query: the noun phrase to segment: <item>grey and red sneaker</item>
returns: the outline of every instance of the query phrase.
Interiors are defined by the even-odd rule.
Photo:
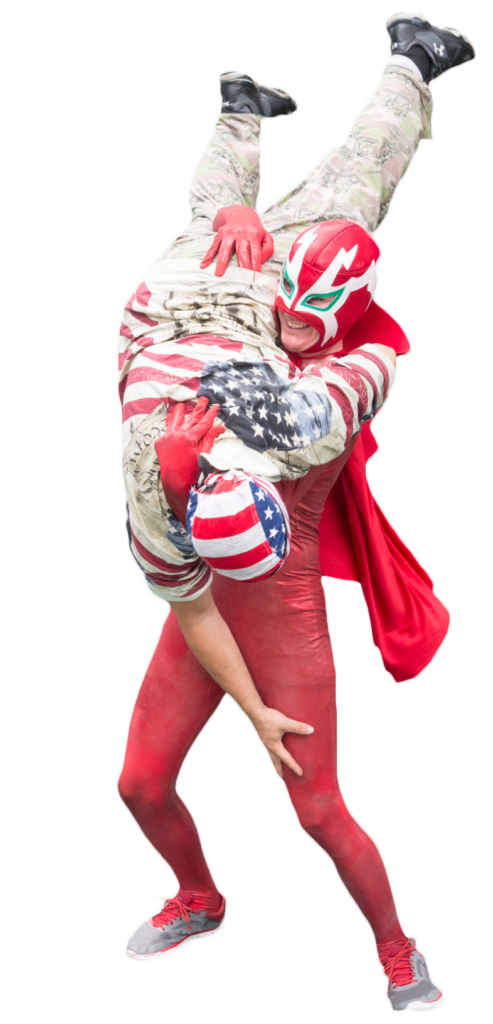
[[[188,939],[215,931],[223,920],[225,912],[225,898],[221,896],[220,907],[214,911],[207,908],[205,900],[198,894],[186,902],[179,894],[173,899],[166,901],[161,912],[142,925],[129,940],[126,952],[129,956],[139,959],[148,959],[165,953],[181,944]]]
[[[400,941],[377,945],[380,960],[389,979],[388,994],[393,1010],[416,1010],[431,1009],[437,1006],[442,998],[442,993],[431,981],[424,957],[417,950],[414,938]]]
[[[391,39],[391,55],[409,56],[413,60],[417,60],[419,66],[419,50],[426,56],[427,73],[422,77],[428,82],[453,67],[474,59],[475,52],[469,40],[457,30],[449,28],[440,28],[432,25],[420,15],[412,14],[396,14],[385,23]]]

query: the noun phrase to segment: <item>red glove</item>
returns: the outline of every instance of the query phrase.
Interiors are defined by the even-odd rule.
[[[200,473],[198,462],[199,454],[210,452],[215,438],[225,430],[223,423],[212,426],[220,405],[214,404],[206,411],[209,399],[203,395],[197,402],[191,415],[185,420],[185,407],[183,403],[177,403],[169,413],[166,422],[165,433],[154,444],[159,462],[164,493],[169,505],[182,524],[186,526],[186,513],[190,489],[198,480]]]
[[[272,236],[266,231],[258,214],[249,207],[240,204],[221,208],[216,215],[212,227],[217,234],[215,239],[200,265],[203,269],[211,264],[215,256],[218,255],[215,276],[223,276],[233,253],[236,248],[239,267],[261,272],[261,264],[274,254],[274,242]]]

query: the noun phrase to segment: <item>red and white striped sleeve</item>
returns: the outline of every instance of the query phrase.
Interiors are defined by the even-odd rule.
[[[359,431],[365,421],[371,419],[386,399],[395,378],[395,367],[389,358],[375,345],[367,344],[340,358],[332,357],[318,370],[326,384],[332,407],[331,438],[338,454],[343,452],[351,440]]]

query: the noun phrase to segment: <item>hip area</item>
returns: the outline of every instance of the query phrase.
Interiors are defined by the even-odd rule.
[[[212,593],[217,606],[237,641],[256,682],[265,677],[267,667],[272,664],[272,681],[278,680],[282,687],[287,686],[289,680],[299,683],[320,673],[317,666],[322,666],[322,676],[325,684],[327,665],[331,664],[331,649],[325,601],[318,556],[318,544],[313,545],[310,551],[295,544],[285,564],[276,574],[267,580],[249,583],[229,579],[215,575],[212,584]]]
[[[215,573],[212,586],[214,597],[223,615],[230,625],[256,634],[260,626],[268,633],[276,630],[282,619],[284,640],[288,629],[296,632],[301,628],[319,638],[327,633],[326,612],[319,553],[319,520],[328,493],[338,474],[335,466],[312,468],[303,480],[287,486],[283,493],[291,491],[291,501],[296,500],[294,495],[304,483],[308,491],[290,514],[291,532],[290,552],[281,568],[268,579],[249,582],[234,580]],[[277,483],[277,489],[284,489]]]
[[[335,483],[352,453],[356,440],[356,435],[341,455],[329,462],[318,466],[311,466],[302,478],[295,480],[281,480],[275,484],[288,511],[293,535],[300,547],[306,548],[313,544],[318,548],[319,524],[326,500]]]
[[[212,591],[216,604],[235,635],[268,636],[271,643],[276,643],[276,636],[284,643],[287,637],[300,629],[318,637],[327,633],[325,599],[320,571],[317,546],[311,553],[304,552],[305,558],[297,558],[297,550],[292,550],[285,564],[275,575],[266,580],[255,582],[237,581],[214,573]]]
[[[286,607],[285,614],[294,620],[299,615],[311,617],[315,635],[321,635],[327,631],[325,602],[320,564],[320,546],[319,523],[327,498],[351,453],[354,444],[354,440],[344,454],[326,466],[312,467],[303,478],[295,482],[283,481],[276,484],[288,508],[291,530],[291,547],[289,555],[280,570],[268,580],[252,585],[252,592],[247,594],[247,603],[256,608],[262,608],[264,617],[275,619],[276,609],[280,604]]]

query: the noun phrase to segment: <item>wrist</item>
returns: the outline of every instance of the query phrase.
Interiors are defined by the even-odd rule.
[[[185,473],[179,469],[176,473],[167,467],[164,473],[161,468],[161,479],[165,494],[167,490],[171,493],[180,495],[188,501],[191,488],[197,484],[200,476],[200,470],[197,464],[196,470]]]
[[[261,727],[265,720],[265,716],[269,709],[267,707],[262,701],[258,693],[255,698],[248,702],[248,706],[243,705],[243,709],[257,730]]]
[[[163,492],[167,503],[169,507],[183,526],[187,529],[186,517],[187,513],[189,497],[189,491],[175,491],[168,483],[163,484]]]
[[[212,225],[213,231],[217,231],[222,227],[232,222],[250,223],[263,229],[263,225],[260,216],[253,208],[240,204],[232,204],[232,205],[220,208],[216,214]]]

